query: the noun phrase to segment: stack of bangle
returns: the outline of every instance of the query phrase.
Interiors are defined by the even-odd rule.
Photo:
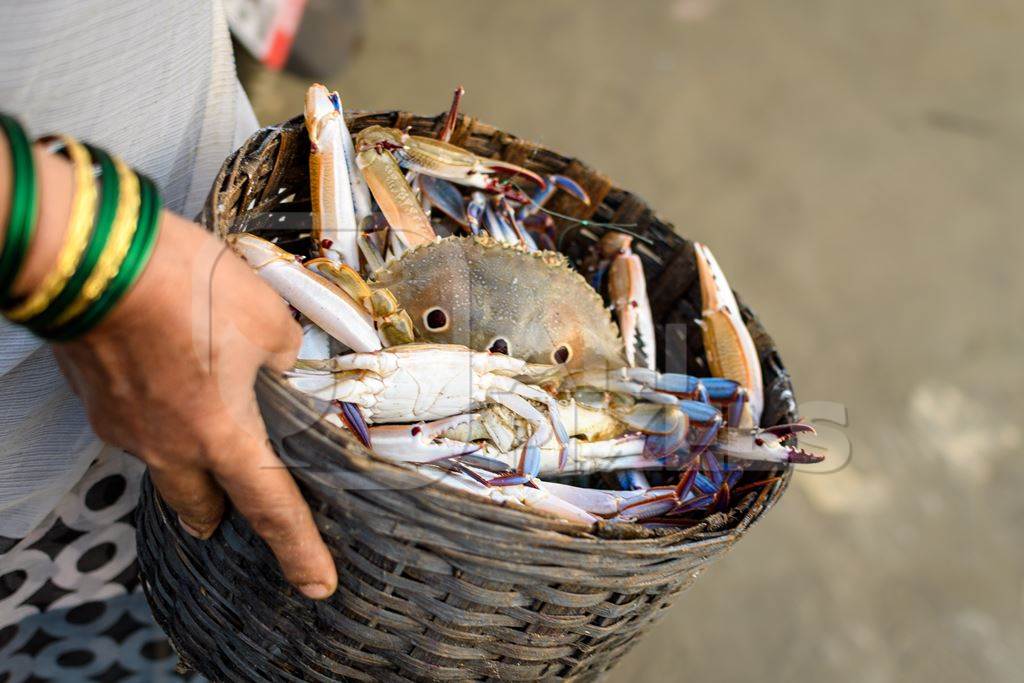
[[[9,320],[28,327],[39,336],[55,340],[70,340],[87,332],[101,321],[139,278],[153,250],[162,205],[155,185],[148,178],[134,172],[119,159],[89,145],[83,145],[68,136],[51,136],[39,140],[70,160],[73,168],[74,193],[66,234],[55,265],[35,290],[20,299],[10,295],[12,286],[24,262],[35,229],[38,212],[38,194],[31,146],[25,133],[16,120],[0,112],[0,126],[11,154],[11,192],[6,235],[0,245],[0,308]]]

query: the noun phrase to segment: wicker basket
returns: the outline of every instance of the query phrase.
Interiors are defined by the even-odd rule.
[[[146,591],[156,617],[181,655],[183,665],[216,680],[438,680],[571,678],[591,681],[609,669],[710,562],[725,552],[782,494],[790,477],[788,467],[752,473],[748,477],[782,477],[739,498],[728,513],[715,513],[688,529],[651,529],[629,524],[605,524],[592,528],[494,505],[429,482],[421,473],[376,458],[347,434],[318,422],[316,408],[273,376],[261,375],[256,389],[274,446],[296,477],[337,562],[341,585],[330,601],[309,602],[284,583],[266,546],[239,515],[231,511],[213,537],[202,543],[184,533],[147,481],[138,512],[138,547]],[[693,322],[699,303],[692,245],[657,218],[643,201],[579,162],[462,116],[452,141],[483,156],[505,159],[542,173],[565,173],[580,182],[594,198],[590,209],[561,196],[552,209],[592,220],[635,224],[656,246],[643,253],[655,319],[688,330],[689,372],[707,375],[700,336]],[[282,216],[309,216],[308,141],[300,117],[257,133],[222,166],[202,220],[219,233],[247,230],[294,239],[280,230]],[[790,382],[771,340],[748,309],[742,311],[758,347],[766,385],[765,425],[792,421],[796,412]],[[353,132],[375,123],[434,135],[444,119],[390,112],[350,114],[348,123]],[[579,258],[589,246],[588,230],[567,231],[562,250]]]

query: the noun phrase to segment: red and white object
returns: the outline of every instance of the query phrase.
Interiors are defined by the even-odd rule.
[[[231,31],[244,46],[267,67],[273,69],[281,69],[287,61],[306,6],[306,0],[224,0],[225,7]]]

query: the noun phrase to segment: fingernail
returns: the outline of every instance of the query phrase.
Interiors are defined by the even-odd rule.
[[[330,596],[333,592],[331,588],[326,584],[313,582],[314,583],[299,584],[299,590],[307,597],[316,600],[323,600]]]
[[[201,540],[206,540],[212,533],[212,529],[204,532],[192,526],[179,516],[178,520],[180,525],[184,530],[185,532],[194,537]]]

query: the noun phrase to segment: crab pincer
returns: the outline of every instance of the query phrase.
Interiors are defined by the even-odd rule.
[[[814,433],[813,426],[803,424],[783,425],[778,428],[722,429],[715,444],[715,450],[720,453],[738,458],[788,464],[811,464],[823,461],[825,456],[821,454],[805,450],[797,446],[787,445],[787,441],[798,432]]]
[[[382,346],[372,320],[365,308],[334,283],[304,267],[298,258],[268,241],[248,233],[233,233],[226,237],[227,243],[246,263],[284,299],[326,332],[354,350],[367,352],[379,350]]]
[[[705,245],[694,242],[694,248],[702,299],[702,316],[699,322],[703,335],[705,351],[712,374],[735,381],[746,390],[750,415],[744,418],[745,426],[755,426],[759,424],[764,402],[762,373],[758,354],[751,335],[742,319],[737,302],[726,278],[710,250]]]
[[[342,111],[340,98],[337,92],[329,92],[322,84],[315,84],[307,90],[304,115],[310,142],[309,170],[313,213],[313,238],[322,255],[342,261],[355,268],[359,267],[358,228],[361,219],[369,213],[369,197],[356,169],[351,150],[352,144]]]
[[[430,463],[452,458],[470,455],[479,451],[481,446],[445,437],[446,432],[471,422],[474,418],[474,414],[462,414],[430,422],[421,422],[411,425],[380,425],[369,428],[369,437],[372,441],[374,452],[383,456],[411,463]]]
[[[656,355],[654,323],[648,298],[644,270],[639,256],[632,251],[632,236],[619,232],[609,231],[601,238],[600,245],[604,258],[609,260],[608,275],[608,289],[623,339],[627,363],[632,366],[638,365],[651,369],[655,368]]]
[[[590,206],[591,200],[586,190],[570,177],[558,174],[548,175],[546,186],[538,188],[528,199],[519,210],[516,215],[516,220],[523,221],[539,212],[559,188],[586,206]]]

